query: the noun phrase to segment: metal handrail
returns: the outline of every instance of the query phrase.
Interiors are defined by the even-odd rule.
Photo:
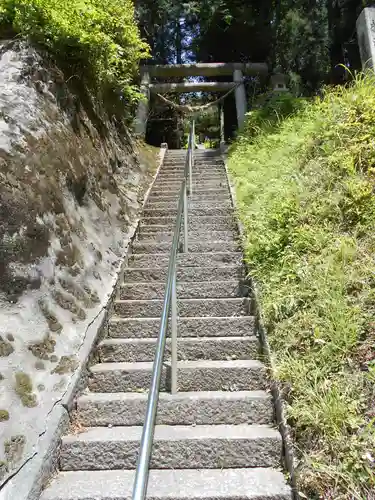
[[[132,500],[142,500],[146,498],[149,473],[149,464],[152,451],[154,432],[163,364],[169,315],[171,309],[171,329],[172,344],[171,353],[171,385],[172,393],[177,392],[177,307],[176,274],[177,254],[179,245],[182,217],[184,221],[184,252],[188,252],[188,179],[189,181],[189,194],[192,195],[192,172],[194,140],[194,120],[190,125],[188,147],[185,163],[184,176],[181,186],[178,203],[176,222],[173,237],[168,267],[167,280],[165,290],[161,320],[154,361],[150,388],[138,459],[133,489]]]

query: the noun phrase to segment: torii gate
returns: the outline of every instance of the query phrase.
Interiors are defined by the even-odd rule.
[[[157,93],[161,94],[171,92],[181,93],[202,91],[207,92],[222,92],[230,90],[234,87],[238,127],[243,125],[247,108],[247,103],[245,90],[243,79],[243,75],[267,75],[268,71],[268,67],[266,63],[198,63],[194,64],[168,65],[150,65],[141,67],[141,91],[145,98],[139,104],[135,121],[135,133],[143,138],[146,132],[150,93]],[[199,82],[169,83],[160,83],[154,84],[150,83],[152,77],[162,78],[196,76],[217,76],[220,75],[233,75],[233,82]]]

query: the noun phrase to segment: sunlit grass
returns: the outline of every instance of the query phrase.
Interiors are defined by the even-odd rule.
[[[272,105],[278,110],[279,103],[274,101],[267,113],[254,112],[250,115],[245,133],[235,143],[230,153],[229,169],[236,188],[240,215],[246,231],[245,252],[251,273],[259,285],[261,305],[268,328],[276,376],[285,387],[287,396],[287,415],[293,430],[299,462],[298,473],[300,490],[310,499],[375,499],[375,434],[373,422],[375,414],[375,197],[373,193],[375,176],[375,82],[371,76],[361,76],[349,87],[327,91],[323,100],[318,99],[284,107],[281,115],[272,111]]]

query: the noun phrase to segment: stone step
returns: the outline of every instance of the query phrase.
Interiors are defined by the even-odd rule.
[[[228,185],[227,180],[223,181],[216,179],[210,180],[204,180],[200,182],[193,182],[192,188],[193,192],[211,189],[228,189]],[[157,191],[158,190],[173,190],[178,193],[181,188],[182,181],[166,181],[157,179],[153,186],[153,190]]]
[[[244,278],[244,271],[241,266],[233,265],[225,265],[223,266],[218,265],[214,266],[199,267],[195,266],[190,267],[186,266],[177,268],[177,281],[181,282],[221,281],[230,281],[242,279]],[[168,269],[166,266],[160,267],[144,268],[146,267],[135,268],[129,267],[124,269],[124,282],[128,284],[130,283],[145,282],[165,282],[167,278]]]
[[[200,157],[198,156],[194,158],[194,160],[193,167],[198,165],[223,165],[224,163],[223,159],[222,158],[214,157],[210,158],[206,157]],[[185,167],[185,161],[186,157],[181,157],[177,158],[173,157],[166,157],[163,162],[163,166],[173,165],[177,165],[183,167],[181,168]]]
[[[223,160],[222,156],[217,154],[213,155],[202,155],[200,151],[196,150],[196,153],[194,153],[194,161],[223,161]],[[165,161],[173,159],[174,160],[178,159],[184,163],[184,161],[186,158],[186,150],[184,150],[185,155],[181,156],[180,156],[168,153],[164,158]]]
[[[245,283],[236,281],[211,281],[207,282],[177,282],[177,297],[181,299],[188,298],[210,298],[241,297],[248,296],[249,292],[249,287]],[[155,282],[151,283],[145,282],[139,282],[137,283],[126,283],[120,287],[120,299],[125,300],[161,299],[165,296],[165,283],[161,282]]]
[[[204,177],[215,178],[220,178],[227,179],[227,173],[224,166],[218,165],[209,166],[203,165],[192,168],[192,177],[193,181],[197,181]],[[170,167],[166,167],[162,166],[164,167],[159,171],[157,178],[158,179],[162,177],[168,177],[172,176],[177,178],[177,176],[180,181],[185,175],[185,169],[172,166]],[[187,177],[191,176],[189,170],[187,173]]]
[[[189,231],[188,236],[190,238],[198,238],[204,236],[209,232],[213,237],[213,239],[219,236],[224,235],[223,239],[227,238],[230,234],[233,238],[238,237],[237,226],[234,224],[228,228],[228,226],[223,225],[223,229],[219,227],[217,230],[214,225],[209,223],[202,223],[198,221],[191,223],[188,218],[188,227]],[[169,235],[173,236],[174,230],[174,224],[166,225],[146,225],[142,222],[139,227],[137,235],[155,233]],[[182,219],[180,231],[181,236],[184,236],[183,220]],[[214,234],[218,232],[218,235]]]
[[[226,170],[223,165],[218,164],[212,165],[207,165],[204,164],[200,165],[194,166],[192,172],[193,176],[208,175],[215,176],[216,174],[219,175],[227,176]],[[160,171],[158,175],[172,175],[181,176],[181,177],[185,175],[185,168],[174,165],[164,165]]]
[[[235,216],[235,212],[230,201],[221,203],[213,200],[210,202],[200,203],[190,202],[188,205],[188,218],[191,220],[198,220],[202,218],[203,223],[207,219],[206,223],[210,223],[213,218],[233,220]],[[154,217],[163,218],[168,217],[175,221],[177,214],[178,203],[176,202],[147,203],[143,211],[142,217],[147,218]]]
[[[250,469],[244,469],[151,470],[149,475],[147,493],[147,500],[293,500],[290,489],[286,484],[283,474],[275,469],[264,468]],[[134,480],[134,470],[105,470],[103,471],[74,471],[62,472],[43,493],[40,500],[131,500]]]
[[[231,215],[196,215],[191,211],[188,215],[188,219],[189,225],[193,226],[206,225],[218,225],[226,227],[233,229],[237,227],[232,213]],[[163,226],[174,227],[176,222],[176,216],[170,215],[156,216],[152,216],[144,213],[141,221],[141,225],[145,226],[152,225],[159,225]]]
[[[207,205],[205,207],[199,208],[193,207],[188,209],[188,218],[209,217],[229,217],[233,219],[234,215],[234,211],[230,203],[225,203],[224,205],[219,207],[215,201],[215,204]],[[168,204],[163,204],[159,207],[153,203],[151,204],[147,204],[143,212],[143,216],[146,218],[153,217],[171,217],[175,222],[177,215],[177,211],[176,206],[173,202],[168,209]]]
[[[236,231],[210,231],[202,229],[198,230],[189,230],[188,238],[189,244],[191,240],[205,240],[209,242],[222,241],[234,241],[238,235]],[[173,231],[166,231],[155,233],[148,231],[143,231],[137,234],[137,241],[150,241],[151,240],[155,242],[172,242],[173,236]],[[182,243],[184,240],[183,233],[183,229],[181,229],[181,233],[180,242]],[[191,251],[190,246],[189,247],[189,251]]]
[[[201,154],[201,152],[197,150],[194,154],[194,160],[195,162],[200,161],[223,161],[221,155],[215,154],[213,155]],[[172,154],[168,153],[165,157],[165,161],[172,160],[179,160],[183,165],[186,158],[187,151],[185,150],[184,149],[184,154],[180,155],[172,153]]]
[[[235,317],[202,317],[178,318],[178,337],[221,337],[244,336],[252,336],[254,333],[254,317],[250,316],[239,316]],[[108,329],[108,335],[113,338],[155,338],[158,336],[160,327],[160,318],[122,318],[114,316],[109,320]],[[170,324],[167,331],[170,336]]]
[[[203,182],[209,182],[214,181],[227,182],[228,178],[225,172],[212,172],[208,171],[206,172],[194,172],[192,180],[193,182],[193,188],[195,184],[200,184]],[[181,184],[181,183],[184,178],[184,174],[181,170],[181,174],[171,171],[169,172],[160,173],[157,177],[155,182],[161,181],[171,183]],[[188,185],[190,182],[188,179]]]
[[[216,157],[210,158],[200,157],[196,157],[194,161],[193,166],[200,165],[224,165],[224,162],[222,158],[214,158]]]
[[[199,158],[216,159],[221,159],[221,155],[220,151],[216,150],[200,149],[196,148],[194,153],[194,157],[195,159]],[[182,150],[178,149],[174,149],[172,150],[168,150],[167,154],[165,158],[175,158],[175,157],[184,159],[186,157],[187,151],[186,149]]]
[[[256,360],[200,360],[198,361],[178,361],[178,382],[179,390],[188,392],[192,391],[253,390],[266,390],[266,368],[264,364]],[[153,362],[142,362],[132,363],[121,362],[117,363],[102,363],[91,366],[88,386],[91,392],[128,392],[149,390],[151,380]],[[165,361],[161,378],[160,391],[170,391],[170,363]]]
[[[188,217],[193,217],[204,216],[208,217],[217,216],[234,216],[234,211],[230,201],[219,203],[215,200],[210,203],[189,203],[188,212]],[[172,217],[175,219],[177,215],[177,201],[175,202],[147,203],[143,212],[143,217],[163,217],[167,216]]]
[[[193,190],[194,196],[205,197],[205,195],[209,195],[220,196],[222,195],[229,196],[229,191],[228,187],[222,187],[218,186],[210,187],[205,187],[199,186],[201,187],[194,187]],[[179,192],[180,186],[173,190],[164,186],[160,186],[158,187],[153,187],[153,188],[150,194],[150,199],[158,198],[166,195],[175,197],[179,197]]]
[[[160,425],[178,425],[243,424],[272,424],[274,411],[271,395],[264,391],[240,391],[234,392],[214,391],[206,392],[180,392],[174,395],[167,393],[161,393],[158,404],[157,419],[156,423]],[[145,391],[144,393],[92,393],[80,396],[77,401],[77,409],[79,413],[79,423],[85,427],[96,426],[132,426],[143,425],[146,411],[148,395]]]
[[[194,155],[194,164],[203,162],[212,163],[219,162],[224,163],[223,157],[221,156],[207,156],[201,155],[197,154],[199,155]],[[185,165],[186,155],[186,153],[184,156],[180,157],[170,156],[168,155],[164,157],[164,162],[171,162],[171,161],[179,163],[182,165]]]
[[[189,196],[190,203],[208,203],[217,202],[218,205],[226,201],[230,200],[230,194],[227,188],[219,191],[208,192],[197,194],[193,193],[193,194]],[[178,199],[178,193],[171,193],[165,192],[158,194],[151,192],[146,203],[170,202],[177,203]]]
[[[226,173],[225,167],[223,162],[208,162],[202,161],[204,162],[199,162],[194,164],[192,168],[192,173],[201,172],[215,172],[217,171],[221,173]],[[185,173],[185,166],[184,162],[165,162],[161,168],[160,173],[170,172],[174,172]]]
[[[193,165],[192,170],[193,175],[201,172],[208,173],[212,172],[213,173],[217,172],[226,175],[226,171],[225,166],[223,162],[213,162],[209,163],[205,162],[200,162]],[[185,166],[183,162],[170,162],[168,163],[164,163],[159,173],[159,174],[172,172],[177,173],[185,174]]]
[[[211,252],[215,253],[220,251],[225,252],[236,252],[240,250],[240,242],[227,240],[223,241],[218,240],[214,241],[210,241],[199,239],[189,239],[189,254]],[[169,255],[171,251],[171,240],[165,241],[157,241],[153,240],[149,240],[135,241],[132,246],[132,250],[133,254],[144,253],[154,254],[155,253],[165,253]]]
[[[220,168],[208,168],[196,167],[198,168],[193,168],[192,173],[193,178],[210,177],[210,178],[221,177],[227,179],[227,175],[224,167]],[[175,177],[181,180],[185,175],[185,171],[183,168],[179,169],[170,169],[163,167],[160,171],[157,178],[166,177]],[[189,171],[187,175],[190,175]]]
[[[217,298],[213,299],[178,299],[178,308],[179,316],[183,317],[202,316],[241,316],[246,315],[249,307],[248,303],[249,299],[245,298]],[[116,300],[114,303],[114,310],[115,314],[124,317],[160,317],[162,312],[163,300],[155,299],[153,300]]]
[[[197,173],[193,175],[193,185],[198,184],[214,182],[218,182],[227,183],[227,179],[226,175],[222,174],[206,174],[208,175],[202,174]],[[171,174],[159,174],[156,180],[157,182],[181,184],[181,183],[185,175]]]
[[[235,224],[234,220],[221,222],[200,222],[200,217],[195,218],[193,221],[191,216],[188,220],[188,226],[189,234],[194,232],[199,233],[203,233],[215,231],[232,231],[236,234],[237,225]],[[140,224],[138,230],[138,234],[140,235],[144,233],[169,233],[175,230],[176,218],[170,217],[171,222],[166,221],[166,224],[156,224],[155,219],[150,221],[150,218],[144,218]],[[183,232],[183,226],[180,231]],[[161,220],[161,218],[155,218],[157,219]]]
[[[155,427],[152,457],[150,463],[150,468],[163,469],[269,467],[279,467],[282,451],[281,435],[274,429],[268,426],[239,424],[235,425],[165,426],[160,424]],[[60,461],[60,470],[81,470],[130,469],[136,466],[142,426],[132,427],[93,427],[75,435],[67,435],[62,438]]]
[[[193,175],[201,173],[218,173],[222,174],[227,175],[227,171],[223,162],[196,162],[192,167],[192,171]],[[181,174],[185,175],[186,170],[185,167],[185,162],[165,162],[162,166],[158,174],[159,175],[172,172],[173,173]],[[187,175],[190,173],[188,168]]]
[[[223,161],[222,158],[221,154],[202,154],[202,150],[196,150],[194,154],[194,160],[197,161],[205,160],[210,161]],[[174,159],[180,159],[185,160],[187,152],[187,150],[184,150],[182,155],[177,154],[168,152],[169,153],[165,156],[165,160]]]
[[[243,257],[241,252],[210,252],[206,253],[196,253],[178,254],[178,267],[207,267],[233,265],[241,266],[243,262]],[[129,267],[141,268],[146,267],[167,267],[169,262],[170,256],[164,253],[159,254],[133,254],[129,259]]]
[[[201,179],[193,176],[193,181],[192,185],[193,189],[196,188],[200,188],[204,186],[212,184],[214,186],[222,184],[227,187],[228,182],[226,176],[210,176],[207,178]],[[153,188],[159,184],[167,185],[171,185],[173,184],[177,186],[181,186],[182,178],[168,179],[168,176],[165,180],[162,176],[158,176],[153,184]]]
[[[178,359],[183,360],[202,360],[239,359],[250,359],[257,358],[259,354],[258,349],[258,341],[255,336],[247,337],[212,337],[178,338]],[[101,362],[140,362],[153,361],[155,357],[155,351],[157,338],[128,339],[116,339],[106,338],[98,346],[98,353]],[[171,358],[171,342],[168,338],[164,358],[166,360]]]
[[[209,163],[205,162],[200,162],[193,165],[192,170],[192,174],[203,172],[211,172],[215,173],[217,172],[226,174],[226,170],[223,162],[213,162]],[[180,162],[167,162],[169,163],[164,163],[159,173],[165,173],[174,172],[178,173],[185,174],[185,165]]]
[[[216,193],[230,195],[229,187],[226,183],[222,183],[218,181],[213,182],[201,183],[192,186],[192,191],[196,196],[200,196],[203,194],[215,192]],[[158,182],[154,184],[152,192],[152,197],[156,196],[168,194],[169,195],[175,195],[177,199],[180,194],[181,190],[181,183],[177,182]]]

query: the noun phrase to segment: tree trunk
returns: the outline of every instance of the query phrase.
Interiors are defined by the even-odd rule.
[[[176,48],[176,64],[182,64],[182,36],[180,20],[179,17],[176,22],[176,34],[175,38]]]

